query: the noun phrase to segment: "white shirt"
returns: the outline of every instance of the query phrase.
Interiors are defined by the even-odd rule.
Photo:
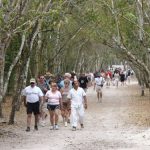
[[[105,81],[103,77],[97,77],[96,79],[95,77],[95,82],[97,86],[103,85]]]
[[[73,87],[69,92],[69,93],[67,97],[69,99],[71,99],[71,107],[78,107],[84,104],[83,103],[84,98],[82,97],[86,96],[86,94],[82,88],[80,87],[79,86],[77,90],[76,91]]]
[[[119,80],[120,75],[118,74],[120,73],[115,73],[114,76],[115,79]]]
[[[36,86],[32,87],[31,86],[27,86],[23,91],[23,96],[26,96],[26,101],[30,103],[34,103],[38,101],[39,101],[39,97],[42,97],[43,95],[43,94],[40,88]]]
[[[50,90],[48,91],[47,92],[45,96],[48,98],[48,104],[53,105],[59,105],[60,103],[60,101],[59,101],[62,97],[60,92],[58,91],[54,92],[54,93]]]

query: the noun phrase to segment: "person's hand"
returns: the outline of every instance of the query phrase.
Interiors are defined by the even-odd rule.
[[[47,92],[49,90],[46,88],[44,88],[44,92]]]
[[[27,103],[25,102],[24,101],[24,106],[27,107]]]

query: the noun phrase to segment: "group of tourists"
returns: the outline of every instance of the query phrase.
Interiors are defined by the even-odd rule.
[[[68,125],[68,123],[71,123],[72,129],[74,132],[77,128],[78,123],[80,124],[81,128],[84,128],[83,120],[84,116],[84,110],[87,109],[87,102],[86,93],[88,82],[88,80],[86,76],[85,78],[85,74],[82,74],[78,80],[75,74],[73,76],[69,73],[65,73],[64,77],[60,79],[60,76],[59,78],[55,78],[49,74],[43,75],[38,78],[37,81],[33,78],[30,79],[30,85],[25,88],[22,93],[24,100],[24,106],[26,107],[27,113],[27,127],[26,131],[29,132],[30,130],[32,113],[34,113],[35,118],[35,122],[34,129],[38,131],[38,126],[39,124],[43,126],[45,126],[45,120],[47,116],[47,110],[49,111],[50,119],[50,125],[51,123],[50,129],[53,130],[58,130],[59,128],[58,124],[59,114],[61,110],[61,115],[63,119],[64,125],[66,128]]]
[[[87,102],[86,93],[89,86],[94,85],[94,89],[97,93],[97,98],[98,102],[102,102],[102,98],[103,94],[102,91],[104,84],[108,87],[112,84],[114,86],[118,87],[120,81],[122,86],[125,84],[126,80],[130,81],[130,77],[132,74],[130,70],[124,71],[120,69],[116,69],[113,71],[109,70],[105,71],[104,70],[93,73],[87,73],[89,74],[82,73],[78,76],[74,73],[65,73],[64,76],[55,76],[48,72],[44,75],[42,75],[36,80],[33,78],[30,79],[30,85],[25,88],[22,93],[24,100],[24,104],[27,110],[27,127],[26,131],[30,131],[31,119],[32,113],[34,113],[35,119],[35,124],[34,129],[38,131],[38,125],[45,126],[45,120],[48,115],[47,110],[49,111],[50,121],[51,126],[50,127],[51,130],[58,130],[59,128],[58,123],[60,111],[63,119],[64,126],[67,127],[69,122],[70,124],[71,122],[72,130],[75,131],[79,122],[81,128],[84,128],[83,117],[84,119],[84,110],[87,109]]]
[[[121,87],[122,86],[127,85],[126,81],[127,83],[128,81],[128,85],[129,83],[130,85],[131,75],[133,75],[133,71],[131,69],[125,70],[120,69],[122,68],[116,68],[116,70],[115,68],[113,72],[113,70],[109,70],[105,71],[104,70],[98,71],[94,73],[94,91],[96,88],[98,102],[102,102],[102,94],[103,96],[102,90],[105,83],[106,87],[115,86],[118,88],[120,82]]]

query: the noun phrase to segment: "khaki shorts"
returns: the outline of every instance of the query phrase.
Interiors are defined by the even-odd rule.
[[[97,85],[96,86],[96,92],[102,92],[102,87]]]

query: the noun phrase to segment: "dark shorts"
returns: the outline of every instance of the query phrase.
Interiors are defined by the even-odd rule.
[[[55,111],[55,110],[60,108],[60,106],[58,105],[52,105],[48,104],[47,107],[48,110]]]
[[[32,114],[33,112],[35,116],[36,115],[40,113],[39,109],[40,105],[39,100],[38,102],[32,103],[27,102],[27,114]]]

